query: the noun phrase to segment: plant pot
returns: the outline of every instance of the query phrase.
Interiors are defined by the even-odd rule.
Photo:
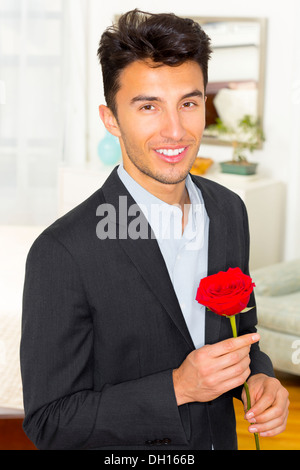
[[[241,162],[230,161],[226,162],[221,162],[220,164],[222,173],[228,173],[242,175],[251,175],[256,174],[256,170],[258,165],[257,163]]]

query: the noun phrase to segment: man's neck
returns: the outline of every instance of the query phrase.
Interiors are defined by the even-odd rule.
[[[128,165],[123,164],[124,168],[127,172],[137,183],[154,196],[166,203],[172,205],[179,205],[183,211],[185,205],[190,203],[188,192],[186,188],[186,180],[173,184],[169,184],[161,182],[148,175],[141,172],[132,167],[128,168]]]
[[[186,224],[187,226],[190,204],[191,204],[188,192],[186,188],[186,179],[180,182],[175,184],[166,184],[156,180],[149,176],[140,172],[136,173],[133,168],[128,168],[124,164],[124,168],[131,177],[147,191],[162,201],[170,205],[176,205],[180,207],[182,211],[182,232],[183,234]]]
[[[188,192],[186,188],[186,184],[185,180],[176,184],[165,184],[158,182],[154,182],[158,184],[152,184],[150,189],[144,186],[149,192],[161,200],[171,205],[176,205],[180,206],[183,211],[184,205],[191,203],[190,202]]]

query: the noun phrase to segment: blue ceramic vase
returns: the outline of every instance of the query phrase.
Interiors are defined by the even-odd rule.
[[[99,143],[98,148],[98,155],[102,163],[109,166],[116,165],[120,161],[121,157],[121,150],[118,138],[114,136],[107,131],[104,137]]]

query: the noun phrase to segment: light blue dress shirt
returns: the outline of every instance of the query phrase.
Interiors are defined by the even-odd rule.
[[[142,187],[127,173],[121,163],[118,169],[118,174],[124,185],[144,214],[155,235],[164,260],[190,334],[196,350],[205,344],[205,307],[201,305],[195,300],[198,287],[201,279],[207,276],[209,220],[200,189],[193,183],[189,174],[186,180],[186,186],[191,203],[185,210],[189,210],[188,222],[182,235],[182,219],[183,213],[180,207],[175,205],[170,205],[157,198]]]

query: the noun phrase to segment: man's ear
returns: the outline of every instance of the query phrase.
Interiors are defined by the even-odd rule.
[[[106,129],[113,135],[117,137],[121,137],[121,135],[119,127],[117,120],[110,109],[106,106],[104,105],[100,105],[99,108],[99,113],[100,117],[103,122]]]

